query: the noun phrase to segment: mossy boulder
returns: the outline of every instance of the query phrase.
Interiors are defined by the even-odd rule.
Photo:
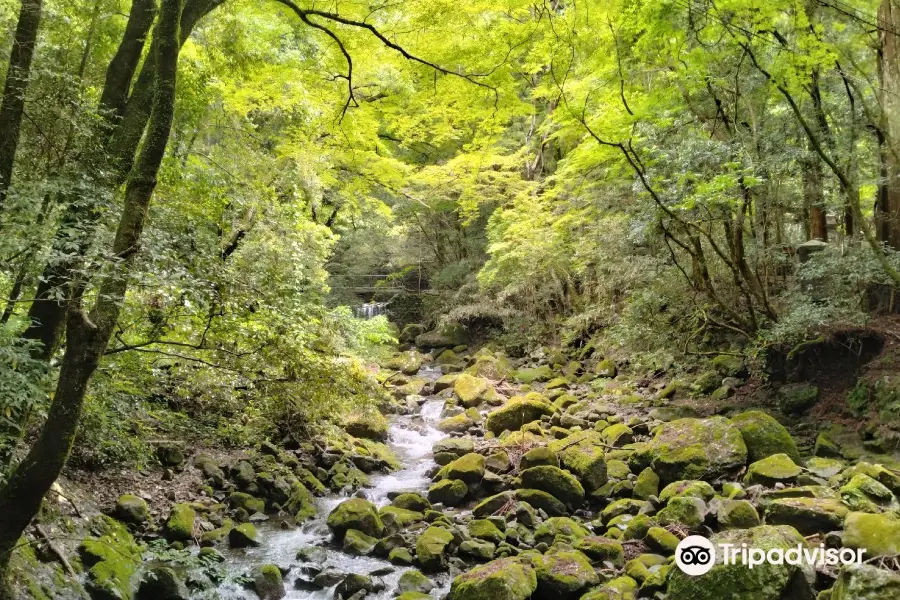
[[[192,506],[186,503],[174,504],[165,525],[165,537],[170,541],[188,541],[193,538],[194,528],[194,522],[196,518],[196,512]]]
[[[543,465],[524,470],[521,474],[522,487],[533,489],[542,490],[552,495],[571,508],[575,508],[583,502],[585,494],[584,488],[572,474],[558,467]]]
[[[399,495],[392,501],[392,505],[398,508],[424,513],[424,511],[431,509],[432,507],[431,503],[425,497],[420,494],[412,492],[407,492]]]
[[[402,574],[398,582],[398,590],[400,593],[411,592],[416,592],[426,594],[430,592],[435,586],[423,573],[414,569],[410,569]]]
[[[380,537],[384,532],[383,524],[374,505],[370,502],[361,498],[351,498],[338,505],[329,515],[327,519],[327,524],[334,536],[338,541],[342,540],[347,530],[353,529],[374,537]]]
[[[87,572],[85,586],[94,600],[130,600],[134,595],[135,575],[142,562],[141,550],[124,525],[106,516],[102,516],[93,521],[91,529],[97,535],[88,537],[79,544],[78,551],[83,565]]]
[[[865,558],[900,554],[900,517],[890,513],[880,514],[874,514],[859,512],[852,512],[847,515],[844,522],[844,529],[842,540],[844,547],[866,550]]]
[[[468,332],[462,325],[454,324],[448,324],[435,329],[418,335],[415,339],[415,345],[424,349],[452,348],[462,345],[466,345],[470,343],[470,337]]]
[[[663,527],[654,526],[648,529],[645,541],[650,548],[667,556],[673,555],[680,541],[678,537]]]
[[[690,529],[697,529],[703,524],[707,509],[706,505],[701,499],[687,496],[680,496],[671,499],[666,506],[657,514],[657,518],[660,524],[664,526],[675,525],[682,525]]]
[[[751,528],[762,524],[757,510],[749,500],[739,499],[736,500],[725,500],[720,503],[717,512],[717,518],[718,522],[723,529]]]
[[[900,597],[900,576],[896,573],[867,564],[849,566],[842,568],[831,592],[829,600],[895,600]]]
[[[270,564],[266,564],[255,567],[252,571],[251,575],[253,582],[253,588],[261,600],[279,600],[285,597],[285,590],[281,571],[278,566]]]
[[[482,479],[485,472],[485,460],[482,455],[475,453],[469,453],[448,464],[440,471],[442,478],[460,480],[467,484],[478,484]]]
[[[796,529],[805,535],[831,531],[840,529],[849,510],[839,499],[830,498],[792,497],[794,498],[779,498],[767,503],[765,510],[765,518],[767,523],[775,525],[787,525]]]
[[[487,401],[496,394],[492,385],[487,379],[470,375],[464,373],[457,378],[453,386],[454,392],[462,405],[468,408],[477,406]]]
[[[531,558],[537,578],[536,598],[558,598],[564,600],[574,600],[578,598],[589,588],[599,583],[599,578],[587,557],[579,551],[573,550],[569,551],[560,550]]]
[[[587,536],[576,541],[574,548],[584,554],[593,562],[598,564],[609,563],[615,567],[620,567],[624,566],[624,548],[621,542],[604,537],[594,536]]]
[[[516,370],[513,375],[516,380],[525,384],[531,384],[537,382],[546,382],[553,378],[554,374],[550,366],[548,365],[542,365],[534,368],[525,368]]]
[[[802,470],[787,454],[775,454],[755,462],[750,465],[744,479],[744,484],[749,486],[754,485],[761,485],[773,488],[777,483],[789,484],[795,482]]]
[[[609,358],[602,360],[595,365],[594,374],[599,377],[611,378],[616,377],[618,371],[618,367],[615,361]]]
[[[497,356],[485,354],[476,357],[475,363],[464,371],[471,375],[499,381],[513,378],[513,370],[508,359],[504,356]]]
[[[391,548],[389,552],[388,559],[391,564],[396,565],[404,566],[413,565],[414,559],[411,553],[408,549],[401,547]]]
[[[422,569],[428,572],[436,572],[446,568],[450,547],[454,538],[453,534],[443,527],[431,526],[419,535],[416,542],[416,559]]]
[[[495,435],[499,435],[504,431],[517,431],[526,424],[539,420],[545,415],[552,415],[556,409],[550,404],[534,398],[518,397],[513,397],[503,406],[489,413],[485,423],[486,428]]]
[[[133,525],[141,525],[149,520],[150,516],[149,506],[145,500],[137,496],[129,494],[119,496],[112,514],[121,521]]]
[[[530,562],[519,558],[503,558],[475,568],[456,577],[452,582],[449,596],[449,600],[527,600],[531,598],[537,587],[537,575]]]
[[[795,463],[800,463],[800,456],[795,442],[785,427],[771,416],[761,411],[748,411],[731,417],[731,421],[740,431],[748,450],[748,461],[752,463],[775,454],[787,454]]]
[[[636,600],[640,585],[632,578],[627,576],[620,576],[585,594],[580,600]]]
[[[718,374],[723,377],[728,377],[739,378],[745,376],[747,372],[743,357],[732,355],[718,355],[713,360],[713,366]]]
[[[313,517],[317,514],[315,500],[312,494],[300,481],[295,480],[290,484],[288,500],[283,505],[283,510],[292,516],[298,523],[303,522]]]
[[[685,574],[679,569],[672,569],[667,588],[667,600],[814,600],[815,569],[810,566],[779,565],[764,563],[751,569],[739,562],[726,565],[722,551],[717,553],[715,566],[703,576],[693,577]],[[797,531],[789,527],[760,526],[752,529],[731,530],[714,535],[711,540],[714,545],[732,544],[738,548],[743,544],[766,551],[774,549],[787,550],[801,545],[806,547],[806,542]]]
[[[894,509],[898,508],[897,500],[892,491],[884,485],[866,473],[856,473],[839,490],[840,497],[847,506],[854,510],[859,511],[876,513],[886,509]]]
[[[399,371],[406,375],[415,375],[421,367],[424,357],[419,353],[414,350],[411,350],[406,352],[402,352],[396,355],[387,362],[386,367],[393,370]]]
[[[488,541],[498,545],[505,540],[505,534],[492,521],[485,519],[473,519],[467,526],[467,530],[469,535],[474,538]]]
[[[245,510],[249,514],[265,512],[265,501],[250,494],[243,492],[232,492],[228,498],[228,503],[229,507],[235,510],[241,508]]]
[[[634,442],[634,435],[632,429],[623,423],[615,423],[603,429],[601,435],[605,443],[610,446],[620,447]]]
[[[475,422],[470,416],[465,413],[460,413],[460,414],[445,418],[439,422],[438,427],[439,430],[444,433],[465,433],[471,428],[475,426]]]
[[[666,486],[659,494],[659,500],[666,503],[673,498],[678,497],[692,497],[699,498],[707,502],[713,498],[715,494],[714,488],[708,483],[704,481],[691,480],[674,482]]]
[[[429,502],[439,503],[449,507],[459,506],[462,502],[468,493],[468,488],[464,481],[452,479],[445,479],[436,483],[430,487],[427,493]]]
[[[386,418],[381,413],[371,410],[363,413],[351,415],[344,427],[344,428],[351,436],[378,441],[386,441],[388,436],[388,423]]]
[[[258,533],[254,525],[250,523],[243,523],[229,530],[228,533],[229,546],[232,548],[243,548],[259,546],[260,544]]]
[[[747,448],[739,430],[726,418],[718,416],[705,419],[679,419],[662,425],[654,437],[649,448],[652,469],[660,476],[661,481],[666,482],[688,479],[704,479],[722,476],[745,465],[747,458]]]
[[[515,499],[527,503],[536,509],[542,510],[548,515],[552,517],[566,515],[566,508],[565,504],[549,493],[542,490],[532,489],[517,489],[514,493]]]
[[[801,383],[784,385],[778,390],[777,399],[779,408],[786,414],[791,415],[801,414],[811,407],[818,401],[819,395],[819,391],[817,387],[809,384]]]
[[[649,466],[639,473],[632,490],[633,497],[639,499],[646,500],[653,496],[658,496],[660,481],[658,476]]]
[[[549,545],[560,542],[572,544],[581,539],[590,535],[589,531],[583,527],[576,521],[568,517],[551,517],[544,521],[535,531],[534,537],[537,542],[543,542]]]
[[[360,531],[353,529],[349,529],[345,532],[341,548],[345,554],[360,556],[364,556],[370,554],[373,550],[379,539],[367,535]]]
[[[539,446],[530,450],[522,455],[518,469],[523,470],[538,466],[550,466],[559,467],[559,459],[555,452],[551,450],[546,446]]]
[[[404,326],[398,338],[401,343],[414,343],[416,337],[426,332],[426,328],[423,324],[415,323],[409,323]]]
[[[548,449],[558,455],[562,466],[576,476],[588,492],[596,490],[603,486],[608,480],[607,466],[605,460],[604,447],[605,443],[600,433],[592,430],[575,433],[548,444]]]
[[[474,452],[475,446],[474,442],[471,438],[463,437],[457,438],[446,438],[435,443],[432,448],[432,453],[447,453],[455,455],[457,457],[461,457],[467,454]]]
[[[158,565],[149,568],[143,573],[137,589],[136,600],[187,600],[190,596],[190,592],[185,584],[172,568]]]
[[[386,532],[393,533],[404,530],[408,527],[424,520],[424,516],[423,512],[418,512],[389,505],[379,509],[379,516],[385,528]]]

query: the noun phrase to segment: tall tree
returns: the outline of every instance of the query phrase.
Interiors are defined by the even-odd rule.
[[[181,44],[178,37],[182,0],[162,0],[159,18],[155,33],[154,52],[155,81],[152,108],[145,141],[127,183],[124,204],[111,250],[113,259],[99,287],[97,297],[90,311],[84,311],[82,297],[75,298],[67,323],[68,343],[64,355],[53,401],[41,434],[0,493],[0,513],[5,517],[0,523],[0,580],[5,581],[11,551],[37,511],[44,496],[58,476],[68,458],[77,429],[88,383],[108,345],[117,321],[142,232],[173,122],[178,57]]]
[[[25,98],[31,74],[31,68],[42,12],[42,0],[23,0],[14,37],[0,110],[0,208],[9,191],[19,139],[21,125],[24,115]]]
[[[879,50],[878,54],[880,83],[879,98],[882,119],[881,126],[882,134],[879,138],[882,180],[880,186],[876,211],[876,226],[879,239],[896,249],[900,249],[900,4],[895,0],[882,0],[878,14],[881,25],[879,29]]]

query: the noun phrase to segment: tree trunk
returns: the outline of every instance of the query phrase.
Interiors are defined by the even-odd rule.
[[[143,10],[132,9],[122,42],[107,71],[106,86],[101,97],[100,111],[109,127],[109,133],[101,137],[103,143],[97,153],[102,169],[90,169],[94,173],[106,170],[107,180],[99,182],[102,188],[112,190],[123,183],[129,172],[146,126],[152,104],[155,75],[155,41],[151,43],[150,52],[134,84],[130,99],[128,94],[152,19],[155,1],[143,0],[139,3]],[[45,266],[28,315],[30,324],[23,337],[41,342],[41,357],[48,358],[54,353],[59,342],[72,289],[94,236],[99,214],[96,209],[100,203],[82,199],[91,195],[75,192],[76,200],[72,202],[54,239],[53,255],[66,257]],[[225,0],[187,0],[181,19],[179,41],[182,46],[200,19],[221,4]],[[106,162],[111,153],[113,169]]]
[[[896,249],[900,249],[900,157],[900,84],[900,36],[893,32],[900,31],[900,6],[896,0],[882,0],[879,10],[879,20],[886,25],[879,29],[880,46],[879,59],[879,74],[881,78],[880,100],[882,109],[882,127],[886,135],[886,144],[880,153],[883,179],[876,214],[879,239]]]
[[[43,497],[59,475],[68,457],[75,437],[88,384],[100,361],[113,333],[127,289],[130,275],[173,121],[178,53],[180,46],[178,39],[181,0],[162,0],[159,21],[155,32],[156,79],[153,104],[146,139],[126,188],[124,204],[112,248],[113,261],[99,288],[96,301],[88,316],[81,309],[81,298],[76,298],[67,325],[68,340],[53,401],[43,430],[28,454],[0,492],[0,512],[4,517],[0,522],[0,580],[5,582],[11,552],[27,526],[38,511]]]
[[[808,234],[806,239],[814,239],[828,242],[826,214],[824,207],[823,169],[820,161],[814,156],[811,161],[804,161],[802,168],[802,178],[804,207],[807,212],[807,223],[804,228]]]
[[[42,0],[23,0],[14,37],[0,110],[0,208],[6,198],[10,185],[24,111],[25,98],[30,78],[32,60],[42,13]]]

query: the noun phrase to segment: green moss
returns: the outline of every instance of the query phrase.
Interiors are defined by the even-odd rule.
[[[583,553],[591,560],[596,563],[600,564],[608,562],[617,567],[622,567],[624,564],[624,548],[620,542],[605,537],[590,536],[579,539],[574,545],[575,549]]]
[[[608,479],[604,450],[605,441],[600,433],[591,430],[576,433],[550,443],[547,448],[558,455],[563,466],[577,477],[587,491],[593,491],[604,485]]]
[[[114,511],[115,517],[126,523],[136,525],[140,525],[146,522],[150,517],[149,507],[146,501],[136,495],[126,494],[118,498]]]
[[[532,597],[537,587],[537,577],[534,569],[529,562],[518,558],[503,558],[475,568],[458,576],[452,582],[449,600],[526,600]]]
[[[731,471],[744,465],[747,458],[747,448],[739,430],[726,418],[717,416],[706,419],[679,419],[665,424],[659,428],[650,446],[651,465],[662,481],[667,482],[689,479],[704,479],[724,475]]]
[[[536,542],[543,542],[549,545],[560,542],[573,543],[577,540],[588,536],[591,533],[572,519],[567,517],[551,517],[543,522],[536,530],[534,535]]]
[[[719,507],[717,517],[719,523],[723,529],[748,528],[754,527],[760,525],[760,518],[754,505],[746,500],[724,500]]]
[[[590,587],[599,583],[599,578],[585,555],[578,551],[558,551],[535,557],[532,561],[537,577],[537,596],[549,598],[567,598],[576,597]]]
[[[794,498],[781,498],[774,500],[767,504],[765,511],[766,522],[775,525],[788,525],[798,530],[804,535],[810,535],[824,531],[831,531],[840,528],[849,510],[843,503],[836,499],[830,498],[818,498],[796,497]]]
[[[527,503],[537,509],[543,510],[552,517],[566,514],[566,507],[562,502],[550,494],[542,490],[530,489],[517,489],[514,493],[516,499]]]
[[[483,456],[474,452],[465,455],[459,458],[442,468],[439,474],[442,479],[453,479],[460,480],[468,484],[478,484],[482,479],[485,472],[485,461]]]
[[[475,421],[464,413],[460,414],[443,419],[438,425],[438,429],[445,433],[464,433],[466,432],[475,425]]]
[[[283,507],[286,512],[291,515],[298,523],[303,522],[315,516],[317,512],[314,498],[304,485],[298,481],[294,481],[291,485],[289,498]]]
[[[871,514],[859,512],[853,512],[846,515],[842,540],[844,547],[867,550],[865,555],[867,559],[878,556],[884,556],[900,554],[900,518],[891,514]]]
[[[442,570],[446,565],[447,558],[449,547],[453,540],[453,534],[443,527],[431,526],[426,529],[418,538],[416,542],[416,559],[423,570],[431,572]]]
[[[229,530],[228,534],[229,544],[231,548],[242,548],[259,546],[258,534],[254,525],[250,523],[243,523]]]
[[[490,382],[486,379],[470,375],[464,373],[457,378],[453,386],[454,392],[459,399],[461,404],[466,407],[474,407],[488,400],[493,395],[494,389]]]
[[[652,527],[647,530],[646,541],[651,548],[660,552],[667,556],[673,555],[680,541],[678,537],[669,531],[661,527]]]
[[[616,362],[614,360],[607,358],[597,363],[594,369],[595,376],[609,378],[616,377],[618,370]]]
[[[361,498],[351,498],[338,505],[328,516],[327,524],[337,540],[342,540],[347,530],[354,529],[375,537],[380,537],[384,531],[384,527],[373,504]]]
[[[493,523],[486,519],[477,519],[469,522],[467,528],[468,532],[471,537],[484,540],[489,541],[495,544],[499,544],[505,540],[505,534]]]
[[[690,497],[675,497],[670,500],[665,508],[660,511],[657,516],[660,524],[664,526],[680,524],[692,529],[698,528],[704,521],[706,509],[704,502],[698,498]]]
[[[524,470],[521,474],[522,485],[527,488],[541,490],[549,493],[570,507],[575,508],[583,502],[585,493],[584,489],[577,479],[568,472],[556,467],[548,465],[543,465]]]
[[[193,507],[188,504],[182,503],[173,506],[165,527],[166,538],[172,541],[187,541],[193,539],[194,522],[196,518],[196,512]]]
[[[799,463],[800,457],[795,442],[784,426],[771,416],[761,411],[749,411],[730,418],[732,422],[740,431],[748,449],[748,461],[752,463],[775,454],[786,454],[795,462]]]
[[[82,563],[87,570],[86,587],[93,597],[98,600],[128,600],[133,597],[134,577],[142,561],[140,549],[129,532],[120,524],[105,516],[96,521],[93,528],[102,535],[87,538],[81,543],[78,549]]]
[[[515,431],[527,424],[541,419],[542,416],[553,414],[555,410],[553,406],[546,402],[527,397],[513,397],[503,406],[488,414],[485,424],[486,428],[496,436],[505,431]]]
[[[647,500],[652,496],[657,496],[659,493],[659,487],[660,481],[658,475],[649,467],[640,472],[635,482],[633,489],[633,497],[639,499]]]
[[[714,497],[715,491],[711,485],[704,481],[689,480],[674,482],[665,487],[659,495],[659,500],[664,503],[675,497],[692,497],[699,498],[707,502]]]
[[[553,371],[549,365],[542,365],[534,368],[527,368],[516,370],[514,373],[514,378],[521,383],[529,384],[537,382],[544,382],[553,378]]]
[[[342,549],[344,553],[352,555],[362,556],[370,554],[378,541],[376,538],[369,536],[364,533],[354,529],[348,529],[345,533],[342,545]]]
[[[461,503],[468,493],[468,488],[464,481],[453,479],[444,479],[431,486],[428,491],[428,501],[436,503],[440,503],[446,506],[457,506]]]
[[[772,487],[779,482],[787,484],[794,482],[801,472],[801,468],[794,463],[787,454],[775,454],[760,460],[750,465],[744,479],[745,485],[761,485]]]

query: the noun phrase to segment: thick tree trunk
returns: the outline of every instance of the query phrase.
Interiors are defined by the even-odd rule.
[[[0,493],[0,513],[5,516],[0,522],[0,580],[4,581],[11,553],[21,535],[39,509],[43,497],[59,475],[68,457],[77,429],[88,384],[100,361],[113,333],[127,289],[130,274],[172,125],[179,49],[178,37],[181,0],[162,0],[155,47],[156,84],[147,137],[126,188],[124,205],[112,249],[115,259],[99,288],[96,301],[89,315],[82,313],[79,297],[68,320],[67,332],[68,340],[53,401],[43,430],[28,454]]]
[[[807,223],[804,229],[808,232],[807,239],[814,239],[824,241],[828,241],[826,214],[824,206],[823,169],[820,161],[814,158],[803,165],[802,179],[804,207],[807,212]]]
[[[10,186],[23,116],[26,93],[30,77],[32,60],[42,13],[42,0],[23,0],[14,37],[9,66],[6,77],[0,112],[0,208],[6,198]]]
[[[895,0],[883,0],[879,9],[879,20],[886,25],[879,29],[880,45],[879,74],[881,78],[880,98],[883,118],[882,127],[886,135],[886,142],[880,154],[883,179],[876,211],[877,232],[879,239],[896,249],[900,249],[900,36],[893,32],[900,31],[900,4]]]
[[[144,10],[131,13],[125,36],[116,56],[110,64],[100,107],[111,127],[98,154],[102,160],[108,179],[99,183],[103,189],[115,189],[123,183],[129,172],[145,129],[152,105],[155,76],[155,41],[151,43],[150,53],[141,69],[129,98],[128,94],[136,67],[135,57],[140,57],[152,19],[148,22],[147,15],[153,0],[143,0]],[[54,353],[59,341],[73,287],[93,239],[99,215],[96,202],[81,200],[72,202],[54,239],[53,255],[66,257],[45,266],[28,315],[31,324],[23,337],[42,343],[42,358],[49,358]],[[186,0],[180,24],[179,45],[183,45],[201,18],[226,0]],[[127,38],[129,30],[139,37]],[[72,239],[71,231],[76,231],[77,239]],[[105,162],[111,157],[112,169]],[[83,198],[90,196],[77,194]]]

